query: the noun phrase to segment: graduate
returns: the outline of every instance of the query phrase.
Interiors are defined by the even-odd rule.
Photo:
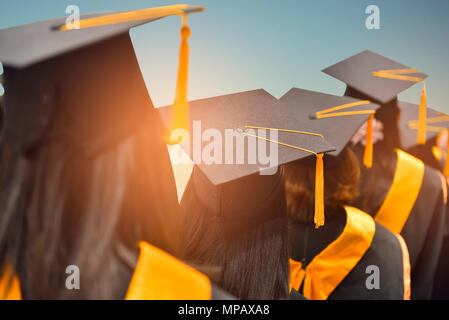
[[[335,146],[336,150],[324,156],[324,222],[318,225],[314,219],[317,209],[313,206],[314,170],[306,161],[297,161],[284,165],[283,170],[285,180],[291,249],[291,269],[290,286],[303,294],[306,298],[315,300],[362,299],[392,299],[401,300],[410,298],[410,265],[407,248],[401,236],[393,233],[375,221],[371,216],[359,209],[351,206],[358,193],[357,189],[360,175],[359,160],[348,146],[352,137],[362,124],[373,116],[379,106],[368,101],[364,101],[295,88],[283,95],[280,100],[288,111],[293,111],[295,119],[308,119],[307,124],[314,130],[322,133],[325,139]],[[367,148],[361,165],[367,166],[371,165],[371,138],[367,138]]]
[[[426,164],[443,173],[447,176],[449,175],[449,164],[446,165],[447,151],[446,142],[444,146],[440,143],[443,141],[443,136],[447,131],[449,127],[449,116],[439,111],[426,107],[426,125],[425,129],[426,135],[424,145],[417,142],[417,137],[419,118],[419,113],[420,107],[419,105],[406,102],[398,101],[399,112],[400,116],[399,123],[399,134],[402,147],[404,151],[420,159]]]
[[[81,15],[80,30],[69,30],[61,18],[0,30],[0,58],[4,66],[4,99],[6,114],[4,135],[0,145],[0,299],[202,299],[230,297],[212,284],[208,277],[175,258],[178,251],[179,211],[173,174],[165,143],[165,131],[148,94],[129,35],[129,28],[171,15],[184,15],[204,10],[197,6],[176,5],[128,12]],[[68,266],[79,271],[79,281],[73,280],[74,290],[66,285]],[[184,24],[181,31],[188,32],[188,26]]]
[[[195,264],[205,265],[217,270],[216,280],[218,285],[240,299],[289,299],[289,264],[287,223],[284,188],[281,171],[277,165],[308,157],[319,168],[323,153],[334,149],[318,134],[308,131],[301,121],[294,120],[290,114],[283,113],[278,101],[264,90],[260,89],[251,91],[198,100],[190,102],[190,133],[193,134],[195,122],[201,121],[201,128],[205,135],[211,128],[216,133],[214,142],[221,136],[225,138],[227,131],[234,129],[233,144],[222,140],[213,151],[205,146],[203,150],[210,150],[213,155],[221,155],[212,162],[195,162],[195,166],[181,201],[181,206],[184,210],[184,233],[182,239],[184,259]],[[278,163],[271,167],[261,163],[258,155],[266,151],[269,158],[275,155]],[[183,144],[183,148],[187,151],[194,149],[193,138],[190,144]],[[232,163],[229,154],[242,161]],[[159,110],[164,120],[167,107]],[[294,291],[292,298],[302,297]],[[257,156],[254,162],[250,162],[251,156]],[[219,161],[227,155],[227,162]],[[237,141],[245,142],[240,145]],[[258,147],[251,149],[251,145]]]
[[[345,95],[361,99],[368,99],[381,105],[375,116],[376,120],[380,121],[383,127],[383,138],[373,145],[374,157],[371,169],[362,167],[359,191],[359,195],[354,204],[361,209],[370,214],[380,223],[393,232],[402,234],[410,253],[411,269],[412,299],[431,299],[434,279],[444,234],[445,224],[446,181],[439,172],[427,165],[421,160],[405,152],[402,145],[399,122],[402,110],[412,105],[398,101],[397,94],[417,83],[423,83],[426,75],[392,60],[367,50],[351,57],[323,70],[326,73],[346,83],[347,87]],[[414,134],[416,143],[426,144],[426,100],[424,84],[419,109],[417,129]],[[358,143],[353,149],[361,160],[364,147]]]
[[[398,102],[400,110],[399,132],[402,145],[408,152],[422,160],[425,164],[433,167],[441,172],[440,177],[442,177],[443,192],[446,204],[446,215],[444,229],[444,238],[434,281],[434,285],[432,299],[449,299],[449,223],[447,203],[447,181],[449,174],[449,164],[447,154],[447,131],[449,127],[449,116],[439,111],[427,107],[426,130],[426,142],[424,145],[417,143],[416,139],[417,125],[419,118],[419,105],[403,102]]]
[[[402,147],[406,152],[418,158],[428,165],[443,173],[445,177],[449,177],[449,162],[447,162],[447,134],[449,127],[449,116],[442,112],[428,107],[426,108],[425,135],[425,144],[418,143],[417,137],[420,109],[419,105],[406,102],[398,101],[400,117],[399,122],[399,134]]]

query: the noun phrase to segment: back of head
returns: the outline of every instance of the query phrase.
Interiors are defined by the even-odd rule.
[[[374,145],[375,150],[374,157],[378,156],[378,160],[382,163],[382,158],[386,157],[390,154],[393,154],[395,148],[400,148],[399,128],[398,125],[400,114],[397,97],[390,101],[383,104],[364,94],[348,86],[344,95],[360,99],[368,99],[382,106],[376,111],[375,118],[383,124],[384,138]],[[377,161],[374,161],[375,164]]]
[[[288,128],[301,134],[305,123],[283,104],[263,89],[259,89],[203,99],[189,102],[190,136],[195,137],[200,132],[214,133],[213,161],[198,161],[194,139],[182,147],[192,156],[195,166],[180,205],[184,210],[183,254],[185,259],[195,264],[207,265],[218,270],[217,282],[224,289],[240,299],[271,299],[288,298],[289,265],[287,224],[285,212],[285,197],[281,174],[278,167],[284,163],[307,158],[312,153],[318,155],[335,149],[320,135],[291,134],[291,130],[273,129],[275,128]],[[303,151],[285,146],[299,144],[304,147]],[[173,107],[165,107],[166,111],[161,111],[162,118]],[[269,130],[270,140],[266,138]],[[219,142],[224,136],[224,143]],[[219,159],[224,155],[224,161]]]
[[[43,62],[24,69],[5,68],[6,133],[0,148],[0,271],[10,264],[19,277],[23,297],[33,299],[86,298],[115,299],[124,297],[137,259],[138,252],[137,241],[144,240],[172,253],[175,249],[176,222],[178,218],[176,192],[161,125],[149,98],[128,34],[124,34]],[[75,264],[80,270],[80,290],[68,290],[65,285],[66,267]]]
[[[240,299],[277,299],[288,298],[288,241],[285,211],[285,195],[280,172],[270,177],[257,174],[217,187],[213,186],[196,166],[181,202],[184,216],[183,251],[184,258],[191,263],[204,265],[216,272],[215,279],[222,288]]]
[[[342,152],[337,161],[324,168],[324,210],[326,218],[330,218],[339,209],[346,205],[351,205],[358,194],[357,190],[360,174],[359,162],[350,148],[346,147]],[[315,168],[307,164],[299,162],[294,162],[283,166],[283,171],[287,204],[287,212],[289,219],[304,223],[314,223],[315,207],[314,191],[315,183]]]
[[[401,148],[399,129],[400,110],[398,106],[398,102],[397,97],[387,103],[381,104],[374,117],[381,122],[383,126],[383,139],[374,144],[373,149],[373,167],[368,169],[361,166],[361,176],[359,186],[359,194],[354,204],[359,208],[370,214],[375,214],[381,206],[389,187],[389,183],[393,178],[394,174],[395,152],[395,148]],[[367,96],[351,87],[347,87],[345,95],[362,99],[373,99]],[[361,160],[364,148],[359,144],[352,148]]]

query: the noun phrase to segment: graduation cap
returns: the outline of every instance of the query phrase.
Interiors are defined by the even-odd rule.
[[[397,98],[398,94],[407,89],[418,82],[424,82],[427,75],[415,69],[409,67],[383,56],[368,50],[364,51],[331,66],[321,71],[346,83],[348,87],[347,93],[352,96],[361,97],[367,97],[374,102],[384,105]],[[424,83],[421,99],[419,117],[420,118],[417,137],[417,143],[421,144],[425,144],[426,92]]]
[[[174,5],[170,6],[131,11],[98,13],[81,15],[78,29],[73,29],[65,23],[66,17],[49,20],[0,30],[0,59],[4,66],[4,78],[6,114],[6,138],[18,152],[25,154],[36,147],[44,138],[51,140],[63,136],[81,147],[88,154],[92,154],[121,137],[135,126],[138,121],[150,113],[152,105],[144,83],[129,35],[129,29],[171,15],[183,16],[178,77],[175,102],[178,109],[186,108],[185,104],[187,87],[188,49],[187,39],[191,33],[187,25],[187,14],[204,10],[202,6]],[[99,124],[103,130],[99,132]]]
[[[406,150],[417,149],[419,146],[416,141],[416,132],[419,127],[419,112],[420,106],[410,103],[398,101],[398,106],[401,111],[401,115],[399,123],[399,133],[402,147]],[[426,141],[428,141],[436,138],[443,132],[449,130],[449,115],[446,114],[431,108],[427,108],[425,123],[426,137]],[[446,163],[444,167],[444,172],[446,176],[449,176],[449,164],[448,157],[446,154]]]
[[[338,162],[338,158],[340,154],[360,127],[367,121],[366,146],[364,156],[364,165],[371,168],[372,162],[372,122],[375,112],[380,106],[367,100],[359,100],[349,97],[338,96],[312,91],[296,88],[292,88],[284,95],[280,99],[284,107],[288,109],[288,113],[293,114],[294,120],[309,119],[307,124],[311,131],[320,132],[324,137],[328,141],[334,146],[336,150],[329,153],[327,160],[330,164]]]
[[[310,127],[284,108],[279,101],[264,90],[260,89],[199,100],[189,102],[190,123],[189,128],[190,142],[184,141],[181,145],[194,161],[195,167],[186,190],[193,189],[201,203],[222,219],[241,223],[243,218],[250,222],[264,220],[268,217],[261,217],[258,208],[264,207],[265,200],[270,199],[281,181],[281,175],[278,169],[274,175],[260,174],[261,167],[267,169],[269,165],[261,163],[259,156],[261,150],[266,152],[266,158],[275,159],[275,167],[301,159],[315,159],[317,171],[315,190],[316,188],[317,225],[322,224],[320,214],[323,210],[323,154],[335,149],[328,143],[319,132],[310,131]],[[201,142],[200,137],[208,131],[215,132],[217,137],[224,137],[224,141],[220,143],[217,151],[221,156],[220,161],[204,163],[201,159],[195,159],[195,150]],[[157,108],[165,122],[169,121],[172,107]],[[233,133],[231,145],[228,139]],[[240,146],[237,140],[244,141]],[[201,130],[198,129],[199,120],[201,125]]]

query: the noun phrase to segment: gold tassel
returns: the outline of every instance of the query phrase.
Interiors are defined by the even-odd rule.
[[[317,158],[316,159],[315,187],[315,210],[314,217],[315,227],[318,228],[324,225],[325,220],[324,213],[324,178],[323,153],[319,154],[311,150],[306,149],[296,146],[273,140],[258,136],[244,131],[240,131],[241,134],[254,137],[260,139],[277,144],[311,153],[315,154]],[[322,136],[322,135],[314,133],[309,132],[292,130],[284,129],[268,128],[251,126],[244,126],[247,128],[258,128],[267,130],[271,130],[291,132],[302,133],[304,134]]]
[[[188,109],[187,93],[188,89],[188,76],[189,54],[190,51],[188,42],[191,32],[187,24],[187,16],[183,16],[183,24],[180,31],[181,41],[180,46],[178,70],[176,88],[171,127],[168,138],[168,144],[175,144],[181,141],[171,141],[170,134],[173,130],[180,129],[188,130],[189,128],[188,122],[189,118]]]
[[[3,274],[0,274],[0,300],[22,300],[21,294],[20,283],[19,279],[12,268],[10,264],[6,264],[4,269]]]
[[[426,87],[424,82],[424,88],[423,86],[420,104],[419,115],[418,126],[418,130],[417,143],[423,145],[426,143]]]
[[[449,153],[449,131],[447,131],[446,151],[446,157],[444,171],[444,175],[448,177],[449,177],[449,157],[448,159]]]
[[[367,125],[366,139],[366,143],[364,153],[364,157],[363,161],[366,168],[370,168],[372,167],[373,155],[373,121],[374,115],[371,115],[368,120]]]
[[[318,228],[324,225],[325,220],[324,211],[324,179],[323,158],[323,154],[316,154],[317,159],[316,160],[316,164],[315,187],[315,214],[314,216],[315,228]]]
[[[426,141],[426,88],[425,83],[423,78],[412,76],[408,76],[404,74],[421,73],[417,69],[407,68],[405,69],[380,70],[372,72],[372,75],[378,77],[400,80],[416,82],[423,82],[424,86],[423,86],[420,104],[419,114],[418,127],[417,144],[425,145]]]

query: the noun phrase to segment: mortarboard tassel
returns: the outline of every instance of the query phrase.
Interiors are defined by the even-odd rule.
[[[182,17],[183,19],[183,23],[180,32],[181,40],[180,45],[178,69],[174,105],[174,113],[172,117],[172,122],[169,134],[168,142],[171,144],[179,143],[181,141],[170,141],[170,133],[176,129],[183,129],[188,130],[188,103],[187,99],[188,81],[189,49],[188,39],[189,39],[191,32],[189,27],[187,24],[187,17],[186,15]]]
[[[131,11],[123,12],[97,17],[82,19],[79,23],[80,28],[87,28],[147,19],[156,19],[167,16],[174,15],[180,15],[182,18],[182,26],[180,32],[181,39],[180,46],[178,69],[174,103],[174,112],[167,136],[166,140],[168,144],[175,144],[181,141],[173,141],[170,136],[173,131],[177,129],[183,129],[188,130],[188,104],[187,100],[188,78],[189,50],[188,40],[191,33],[189,26],[187,24],[189,14],[184,11],[190,6],[186,5],[181,4]],[[60,27],[61,31],[71,30],[70,26],[66,24]],[[201,7],[195,11],[202,11],[205,9]]]
[[[449,116],[440,116],[436,117],[425,119],[425,132],[429,131],[432,132],[439,132],[441,137],[441,133],[446,132],[447,136],[446,145],[446,158],[444,167],[443,172],[445,176],[449,177],[449,158],[448,160],[449,152],[449,131],[447,128],[438,126],[430,126],[426,124],[431,124],[449,121]],[[421,118],[417,120],[413,120],[409,121],[408,126],[409,129],[419,130],[421,124],[420,122]],[[442,156],[442,149],[436,146],[432,147],[438,150],[434,152],[434,157],[438,160],[441,160]],[[435,153],[435,152],[439,152],[439,155]],[[419,136],[419,131],[418,134]]]
[[[372,72],[373,76],[391,79],[407,81],[418,82],[423,82],[424,84],[421,97],[419,115],[418,128],[417,143],[422,145],[426,143],[426,89],[424,79],[419,77],[405,75],[405,74],[420,73],[417,69],[407,68],[405,69],[381,70]]]
[[[20,284],[19,278],[17,276],[14,272],[10,264],[6,264],[2,276],[0,273],[0,300],[20,300],[22,299],[21,295]]]
[[[435,124],[443,122],[449,122],[449,116],[443,115],[444,116],[439,116],[425,119],[425,131],[433,132],[437,132],[441,133],[446,132],[448,137],[447,143],[446,158],[444,169],[443,171],[444,175],[449,177],[449,163],[448,159],[449,153],[449,132],[447,128],[442,126],[438,126],[428,125],[429,124]],[[408,129],[419,130],[420,119],[416,120],[412,120],[408,122]],[[441,161],[442,153],[442,149],[436,146],[433,146],[441,153],[439,156],[434,153],[435,158]]]
[[[424,82],[424,88],[423,86],[420,104],[419,113],[418,128],[417,143],[422,145],[426,143],[426,87]]]
[[[318,228],[324,225],[325,221],[324,210],[324,180],[323,157],[323,153],[319,154],[316,154],[317,159],[316,160],[315,186],[315,214],[314,216],[315,228]]]
[[[239,132],[242,134],[264,140],[270,142],[307,152],[312,153],[317,157],[316,161],[315,184],[315,212],[314,217],[315,227],[318,228],[324,225],[325,220],[324,211],[324,176],[323,155],[310,150],[288,144],[263,137],[262,137],[240,130]],[[319,136],[319,137],[324,138],[321,134],[303,131],[284,129],[262,127],[252,126],[245,126],[245,128],[259,129],[279,131]]]
[[[368,120],[367,123],[366,139],[366,143],[365,147],[364,154],[363,162],[366,168],[370,168],[372,167],[373,153],[373,121],[374,115],[371,115]]]
[[[359,115],[370,114],[367,123],[366,144],[364,153],[364,157],[363,161],[365,166],[368,168],[372,168],[373,150],[373,118],[376,110],[360,110],[354,111],[334,112],[336,111],[354,107],[369,104],[370,102],[369,100],[365,100],[341,105],[323,110],[319,111],[315,113],[315,118],[318,119],[324,118],[344,116]]]

